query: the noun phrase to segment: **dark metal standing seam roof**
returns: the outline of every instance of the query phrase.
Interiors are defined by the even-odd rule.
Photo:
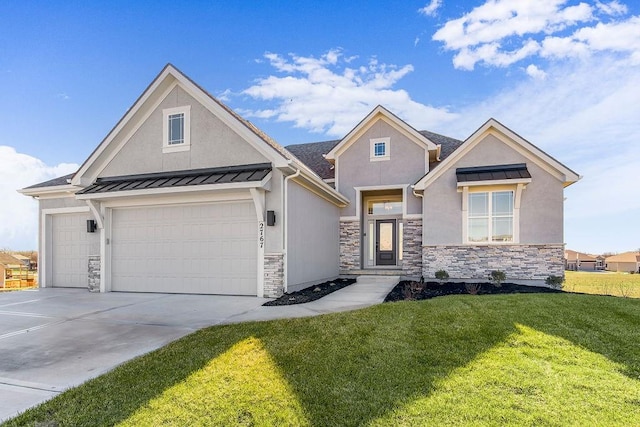
[[[457,168],[456,171],[457,182],[467,182],[480,181],[501,180],[531,178],[531,176],[524,162],[518,164],[497,165],[462,168]]]
[[[233,183],[260,181],[268,175],[272,167],[270,163],[248,165],[189,170],[145,174],[98,178],[94,184],[76,193],[79,194],[94,194],[110,192],[191,186],[214,184]]]

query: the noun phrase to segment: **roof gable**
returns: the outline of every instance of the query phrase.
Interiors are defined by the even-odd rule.
[[[429,151],[430,159],[436,159],[439,154],[439,145],[430,140],[426,135],[422,134],[382,106],[378,105],[336,145],[325,156],[328,161],[333,162],[335,158],[345,151],[362,135],[375,124],[378,120],[382,120],[406,136],[411,141],[423,147]]]
[[[174,88],[178,86],[192,97],[257,150],[277,167],[285,167],[290,159],[286,150],[250,123],[242,118],[203,89],[172,65],[168,63],[160,73],[145,90],[84,163],[72,179],[71,184],[78,186],[85,186],[93,183],[99,174],[116,155],[140,126]]]
[[[565,187],[578,181],[581,176],[505,126],[496,120],[491,118],[470,136],[433,170],[423,176],[414,186],[416,190],[423,190],[451,167],[460,159],[489,135],[493,135],[501,141],[522,155],[563,181]]]

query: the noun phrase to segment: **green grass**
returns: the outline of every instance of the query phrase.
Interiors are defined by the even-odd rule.
[[[562,289],[571,292],[576,292],[592,294],[621,296],[625,297],[640,298],[640,274],[617,273],[603,272],[583,272],[565,271],[565,277],[566,279]]]
[[[640,411],[640,300],[576,294],[514,294],[478,296],[465,295],[442,297],[424,301],[385,304],[358,311],[300,319],[222,326],[205,329],[121,366],[111,372],[63,394],[9,421],[8,425],[46,425],[77,426],[106,425],[144,426],[171,425],[282,425],[302,426],[367,425],[550,425],[638,425]]]

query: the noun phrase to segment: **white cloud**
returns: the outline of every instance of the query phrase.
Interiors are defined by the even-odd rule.
[[[540,69],[535,65],[534,64],[530,64],[526,69],[526,73],[530,76],[535,79],[545,79],[546,77],[546,72]]]
[[[345,60],[341,50],[333,49],[319,58],[298,56],[291,53],[288,58],[274,53],[266,53],[265,57],[281,76],[272,75],[258,80],[254,85],[241,92],[257,100],[269,102],[268,107],[255,110],[242,110],[241,115],[292,123],[297,127],[334,136],[343,136],[377,105],[383,105],[414,126],[427,128],[435,124],[453,119],[455,115],[451,113],[445,108],[437,108],[421,104],[413,100],[405,90],[394,88],[398,81],[414,70],[412,65],[398,66],[382,63],[373,57],[367,63],[357,66],[354,62],[356,58],[352,57]]]
[[[627,14],[626,6],[616,1],[605,4],[597,1],[593,4],[582,3],[567,6],[567,0],[540,0],[533,2],[510,0],[489,0],[460,17],[449,21],[432,36],[433,40],[443,42],[445,49],[455,52],[453,60],[455,68],[471,70],[478,64],[490,66],[505,67],[529,57],[537,56],[559,59],[579,57],[583,58],[598,52],[615,52],[640,64],[640,17],[634,16],[619,20],[603,21],[602,13],[608,18]]]
[[[37,219],[38,206],[37,202],[17,192],[17,190],[31,185],[71,173],[78,169],[79,165],[63,163],[53,166],[48,166],[38,159],[29,155],[16,152],[13,147],[5,146],[0,146],[0,198],[2,202],[0,212],[0,248],[10,248],[18,250],[36,249],[36,242],[38,218]]]
[[[437,11],[441,6],[442,4],[442,0],[431,0],[430,3],[423,7],[418,10],[418,12],[426,16],[435,16]]]

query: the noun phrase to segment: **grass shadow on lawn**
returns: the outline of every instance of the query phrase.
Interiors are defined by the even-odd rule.
[[[215,327],[202,330],[164,348],[126,364],[27,413],[8,425],[32,425],[37,421],[55,421],[62,425],[112,425],[127,420],[132,424],[190,424],[188,417],[204,405],[209,413],[227,411],[209,424],[362,425],[382,419],[400,407],[433,394],[443,379],[521,332],[521,325],[571,342],[621,365],[625,375],[637,382],[640,377],[640,332],[636,326],[640,323],[640,303],[605,297],[556,294],[542,295],[452,296],[425,301],[384,304],[360,311],[308,318]],[[196,402],[203,396],[217,396],[190,409],[181,399],[185,396]],[[164,410],[163,418],[151,418]]]

